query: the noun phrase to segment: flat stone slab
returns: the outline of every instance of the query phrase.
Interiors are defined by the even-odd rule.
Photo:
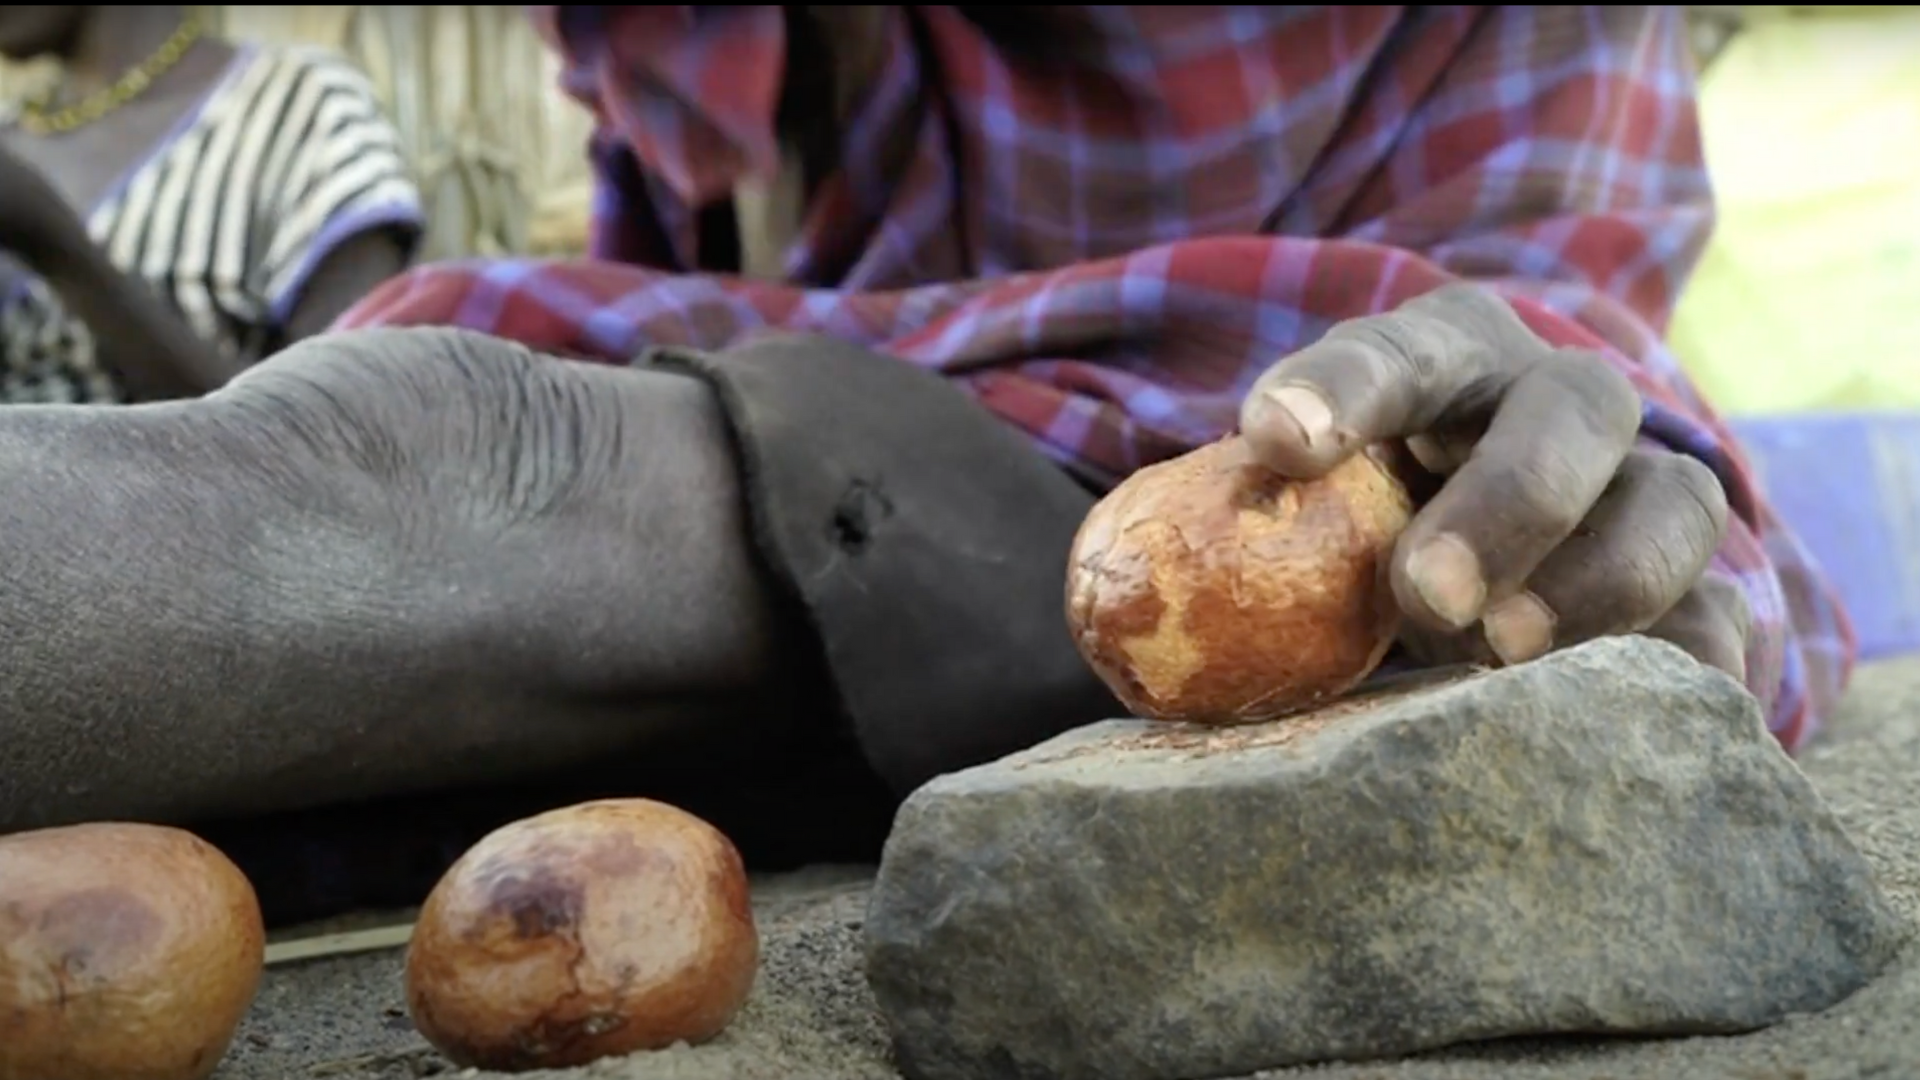
[[[1890,961],[1908,932],[1826,805],[1764,729],[1756,703],[1737,684],[1660,641],[1617,637],[1443,686],[1349,702],[1294,720],[1221,731],[1124,721],[1093,725],[1002,761],[931,781],[903,806],[873,892],[865,927],[866,969],[903,1073],[915,1080],[1206,1080],[1304,1062],[1399,1055],[1493,1037],[1571,1033],[1683,1035],[1745,1031],[1834,1005],[1864,985]]]

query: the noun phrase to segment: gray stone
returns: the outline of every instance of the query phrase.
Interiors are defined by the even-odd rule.
[[[1371,696],[1292,720],[1220,732],[1119,720],[1081,729],[1004,760],[930,781],[903,805],[885,854],[866,920],[866,970],[905,1075],[921,1080],[1202,1080],[1309,1061],[1373,1058],[1504,1036],[1565,1033],[1700,1034],[1744,1031],[1840,1002],[1886,965],[1906,935],[1859,854],[1803,775],[1766,732],[1755,701],[1734,682],[1662,642],[1622,637],[1443,686]]]

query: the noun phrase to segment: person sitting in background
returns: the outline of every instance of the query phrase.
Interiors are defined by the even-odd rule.
[[[896,801],[920,783],[1120,711],[1070,641],[1061,607],[1069,543],[1099,494],[1133,471],[1238,430],[1265,468],[1293,477],[1321,476],[1372,442],[1405,443],[1433,486],[1391,558],[1407,661],[1517,663],[1605,634],[1657,634],[1748,685],[1784,746],[1802,746],[1843,686],[1852,647],[1845,618],[1660,340],[1669,309],[1713,219],[1678,8],[1588,6],[727,7],[544,8],[571,89],[600,120],[592,153],[603,183],[592,259],[485,259],[425,267],[382,284],[338,324],[201,399],[157,410],[42,409],[0,417],[1,481],[11,562],[79,567],[0,592],[0,830],[103,816],[195,820],[550,782],[549,799],[661,793],[660,774],[691,773],[692,808],[733,832],[794,833],[813,809],[845,798],[868,841],[884,835]],[[392,848],[396,822],[440,820],[418,806],[373,814],[374,842]]]
[[[112,402],[198,395],[221,385],[243,367],[323,329],[356,300],[409,264],[424,226],[419,194],[409,177],[397,138],[364,78],[344,61],[314,49],[235,46],[212,36],[181,6],[0,6],[0,54],[16,61],[57,58],[62,76],[51,88],[0,113],[0,260],[0,351],[0,402]]]

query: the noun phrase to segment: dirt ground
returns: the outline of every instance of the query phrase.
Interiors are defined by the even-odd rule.
[[[824,867],[760,882],[755,900],[764,939],[764,966],[752,1000],[731,1029],[713,1043],[608,1062],[564,1073],[521,1074],[551,1080],[894,1080],[885,1034],[859,970],[859,931],[869,874],[864,868]],[[1673,1080],[1913,1080],[1920,1075],[1920,945],[1916,945],[1876,983],[1834,1009],[1741,1037],[1685,1040],[1524,1042],[1464,1048],[1407,1060],[1291,1069],[1261,1074],[1260,1080]],[[446,1065],[412,1030],[404,1012],[400,955],[386,952],[274,969],[217,1080],[394,1080],[426,1076],[481,1076]],[[1920,659],[1869,665],[1862,671],[1833,729],[1801,762],[1873,862],[1889,895],[1910,919],[1920,917]]]

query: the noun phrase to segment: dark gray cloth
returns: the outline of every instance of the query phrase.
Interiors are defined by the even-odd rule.
[[[901,796],[937,774],[993,759],[1085,723],[1124,712],[1076,654],[1064,618],[1065,574],[1070,541],[1095,499],[1015,432],[941,377],[855,345],[814,337],[780,335],[715,354],[656,349],[644,361],[698,375],[717,391],[736,438],[757,546],[770,573],[791,593],[811,622],[842,709],[867,763]]]

